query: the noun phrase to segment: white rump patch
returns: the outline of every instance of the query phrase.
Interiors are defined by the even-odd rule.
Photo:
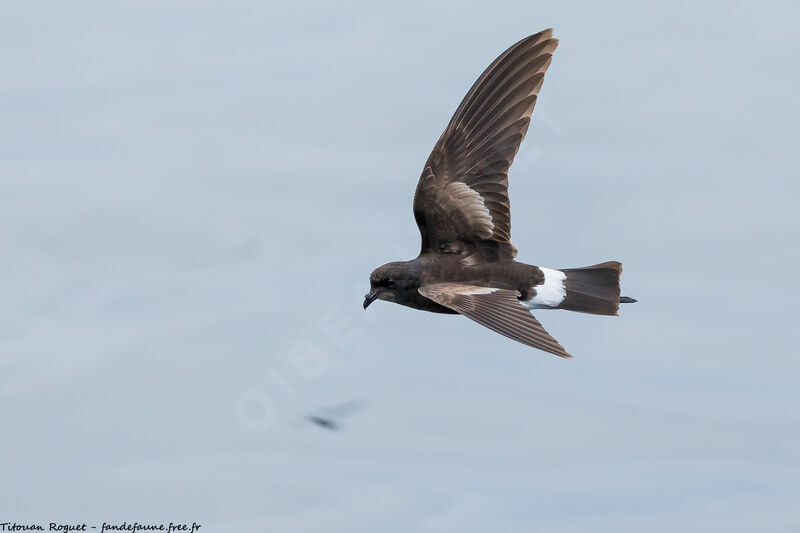
[[[529,309],[553,308],[557,307],[562,303],[566,296],[566,288],[563,282],[566,278],[566,274],[562,271],[539,267],[544,274],[545,278],[544,283],[533,287],[536,292],[534,297],[526,301],[521,301],[522,304]]]

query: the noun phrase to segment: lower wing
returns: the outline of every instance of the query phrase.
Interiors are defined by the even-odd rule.
[[[526,345],[566,358],[572,357],[543,327],[538,321],[518,300],[519,293],[513,290],[476,286],[458,283],[434,283],[422,286],[418,290],[422,295],[473,320],[494,331]]]

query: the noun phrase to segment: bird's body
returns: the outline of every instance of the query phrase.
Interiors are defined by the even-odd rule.
[[[542,283],[544,279],[543,272],[537,267],[512,260],[508,260],[464,266],[459,256],[447,254],[426,253],[410,261],[391,263],[391,270],[396,270],[398,274],[391,279],[399,279],[403,273],[412,275],[412,279],[416,279],[419,283],[411,283],[401,288],[400,297],[390,301],[421,310],[453,314],[458,313],[419,294],[419,288],[424,285],[449,282],[463,283],[483,287],[494,287],[520,291],[521,297],[526,300],[531,288]]]
[[[422,244],[419,256],[413,260],[389,263],[375,270],[370,276],[371,292],[365,297],[364,308],[379,299],[426,311],[464,315],[499,333],[531,346],[565,357],[571,357],[542,327],[529,311],[535,309],[564,309],[595,314],[616,315],[619,303],[634,300],[619,296],[620,263],[612,262],[576,269],[548,269],[515,261],[517,250],[510,242],[510,210],[507,173],[527,130],[537,97],[557,43],[549,29],[520,41],[501,54],[484,72],[470,89],[434,148],[422,172],[414,198],[414,216],[420,231]]]

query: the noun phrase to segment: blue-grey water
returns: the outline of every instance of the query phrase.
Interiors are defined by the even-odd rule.
[[[200,522],[205,533],[250,531],[789,532],[800,531],[800,403],[797,312],[800,83],[800,6],[795,2],[602,2],[392,3],[146,2],[124,4],[101,2],[6,5],[0,26],[0,522]],[[514,239],[522,261],[552,267],[576,267],[613,259],[624,262],[623,292],[640,300],[616,318],[539,311],[541,322],[576,358],[568,361],[522,346],[460,317],[427,314],[382,302],[360,309],[370,270],[388,260],[412,258],[419,247],[410,202],[423,162],[464,93],[485,66],[512,42],[551,25],[561,39],[530,128],[510,175]],[[304,417],[355,398],[363,402],[334,432],[314,425]]]

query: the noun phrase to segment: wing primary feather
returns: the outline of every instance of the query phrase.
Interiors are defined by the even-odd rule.
[[[497,57],[477,79],[459,105],[432,152],[420,179],[414,199],[414,211],[421,235],[423,252],[435,252],[451,248],[445,244],[460,241],[459,252],[472,256],[471,262],[511,259],[516,255],[516,249],[510,242],[511,231],[507,173],[525,136],[544,78],[558,44],[548,29],[520,40]],[[451,189],[449,184],[462,183],[463,189]]]
[[[477,286],[458,283],[435,283],[419,287],[420,294],[471,319],[492,330],[512,339],[532,347],[567,358],[572,357],[543,327],[518,300],[518,292],[512,290]]]

